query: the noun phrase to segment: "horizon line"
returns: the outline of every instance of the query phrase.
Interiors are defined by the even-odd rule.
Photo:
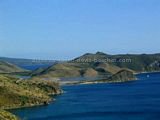
[[[112,54],[105,53],[105,52],[98,51],[93,53],[87,52],[85,53],[73,58],[69,58],[72,59],[88,54],[97,54],[100,53],[98,54],[102,53],[100,54],[113,55],[153,55],[160,54],[160,52],[150,53],[126,53]],[[0,56],[0,58],[4,58],[15,59],[21,59],[34,60],[51,60],[56,61],[61,60],[56,58],[57,59],[51,59],[37,58],[31,58],[19,57],[5,56]],[[62,59],[65,60],[67,59]]]

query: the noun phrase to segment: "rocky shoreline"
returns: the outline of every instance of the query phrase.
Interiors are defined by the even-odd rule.
[[[12,109],[27,107],[31,107],[43,105],[47,105],[51,102],[54,101],[54,97],[51,97],[51,95],[58,95],[63,93],[63,91],[61,90],[59,85],[54,83],[55,82],[40,80],[34,79],[25,81],[23,80],[19,80],[15,78],[5,76],[1,76],[3,79],[3,81],[1,78],[0,80],[6,84],[10,84],[11,81],[14,87],[19,87],[16,89],[14,88],[15,92],[17,92],[17,89],[19,90],[23,90],[24,85],[25,86],[25,90],[27,89],[26,86],[29,87],[29,91],[33,92],[37,95],[33,97],[37,97],[37,99],[35,98],[33,99],[30,95],[29,101],[20,100],[19,103],[20,104],[11,103],[11,106],[6,106],[8,105],[2,106],[1,104],[0,108],[3,109],[7,110]],[[124,82],[136,80],[135,76],[134,76],[133,72],[125,69],[126,70],[122,70],[113,75],[112,76],[105,79],[100,80],[88,81],[90,80],[82,81],[78,81],[70,83],[71,82],[69,82],[64,85],[69,85],[86,84],[92,84],[105,83],[109,83]],[[24,93],[22,91],[18,94],[24,95]],[[18,120],[18,117],[14,117],[14,119],[12,120]],[[4,88],[10,86],[8,85],[3,85]],[[16,99],[18,102],[18,98],[16,95]],[[38,93],[36,90],[37,88],[39,91]],[[4,78],[7,80],[4,82]],[[7,81],[10,83],[6,83],[6,81]],[[39,97],[41,97],[40,99],[39,101]],[[7,115],[11,115],[13,114],[9,114]],[[31,92],[28,92],[28,93],[29,94]],[[37,94],[41,93],[40,94],[40,95]],[[13,80],[10,80],[11,79]],[[9,92],[9,89],[8,90]]]
[[[50,103],[55,101],[55,99],[53,98],[51,99],[49,99],[49,100],[42,103],[34,104],[30,104],[23,106],[19,106],[5,107],[1,107],[0,110],[0,120],[19,120],[21,119],[17,116],[16,116],[8,111],[10,111],[10,110],[22,108],[26,108],[40,106],[49,105]],[[60,92],[56,94],[53,94],[50,96],[59,95],[63,93],[62,89]]]
[[[70,85],[85,84],[93,84],[108,83],[115,83],[126,82],[138,80],[137,79],[135,75],[132,71],[125,69],[123,69],[118,72],[107,78],[96,80],[90,80],[76,81],[69,81],[61,82],[61,85]]]
[[[12,76],[6,75],[0,75],[0,114],[2,118],[0,120],[12,120],[12,119],[5,118],[5,112],[7,116],[12,116],[12,114],[10,114],[6,111],[5,110],[20,108],[26,107],[30,107],[42,105],[47,105],[51,102],[54,101],[54,97],[52,96],[62,94],[63,92],[60,87],[58,83],[51,81],[38,80],[34,79],[30,80],[21,80]],[[16,120],[16,116],[15,118],[13,120]]]

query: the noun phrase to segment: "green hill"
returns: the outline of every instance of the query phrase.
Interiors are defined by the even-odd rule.
[[[107,77],[106,81],[117,82],[124,82],[134,80],[136,80],[136,78],[134,74],[134,71],[127,69],[121,69],[121,70],[114,74],[108,78]]]
[[[59,83],[51,81],[43,81],[38,79],[22,80],[15,78],[11,76],[5,75],[0,75],[0,120],[18,120],[18,118],[10,113],[6,111],[4,111],[4,109],[8,109],[25,107],[29,107],[39,105],[43,105],[47,104],[53,100],[53,97],[50,96],[62,93],[62,91],[59,86]]]
[[[112,55],[107,54],[100,52],[98,52],[94,54],[88,53],[73,60],[78,61],[84,62],[82,61],[87,60],[94,62],[99,61],[105,61],[105,63],[107,63],[111,65],[111,64],[117,66],[121,68],[126,68],[131,69],[137,72],[145,72],[149,71],[147,72],[156,71],[160,71],[160,54],[128,54]]]
[[[145,72],[149,72],[160,71],[160,54],[133,54],[115,55],[111,55],[100,52],[98,52],[94,54],[88,53],[83,55],[70,61],[62,63],[59,63],[55,65],[51,66],[46,69],[38,69],[34,71],[33,71],[31,75],[35,77],[51,79],[50,78],[78,77],[97,77],[102,76],[106,78],[110,77],[122,70],[126,69],[131,71],[132,69],[133,73]]]
[[[136,78],[134,74],[134,71],[127,69],[121,69],[121,70],[114,74],[108,77],[102,79],[94,80],[90,80],[76,81],[69,81],[61,82],[61,84],[67,84],[71,85],[80,84],[90,84],[105,83],[111,83],[122,82],[126,82],[136,80]]]
[[[46,69],[39,69],[35,71],[34,70],[32,74],[30,75],[35,76],[37,76],[46,78],[51,77],[55,77],[59,78],[66,77],[81,77],[79,76],[86,77],[95,77],[101,75],[110,75],[114,73],[115,73],[120,70],[120,68],[116,66],[105,63],[103,64],[87,63],[76,63],[75,61],[75,63],[71,61],[72,62],[61,63],[54,65]]]
[[[49,81],[32,80],[20,80],[16,78],[9,76],[0,75],[0,109],[12,108],[25,107],[37,105],[45,104],[51,101],[53,99],[48,95],[53,94],[59,94],[61,91],[59,87],[59,84],[55,82]]]
[[[45,78],[51,78],[57,77],[55,78],[72,77],[89,77],[104,76],[108,76],[112,75],[116,73],[123,68],[120,68],[120,67],[108,62],[104,62],[94,61],[97,60],[102,60],[106,59],[108,55],[107,55],[103,53],[99,53],[93,54],[88,53],[86,54],[68,62],[60,63],[57,64],[49,67],[46,69],[38,69],[32,72],[31,76],[37,76]]]

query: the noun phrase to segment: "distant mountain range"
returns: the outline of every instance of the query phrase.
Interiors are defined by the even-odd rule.
[[[160,54],[142,54],[138,55],[134,54],[116,55],[110,55],[100,52],[98,52],[94,54],[88,53],[83,55],[68,62],[60,63],[57,64],[49,67],[46,69],[38,69],[32,72],[32,76],[38,76],[36,75],[43,77],[73,77],[80,76],[89,77],[93,77],[101,75],[109,76],[114,74],[121,70],[122,69],[128,69],[134,71],[135,73],[144,72],[149,72],[160,71]]]
[[[75,59],[90,59],[94,61],[94,59],[103,60],[108,60],[105,62],[116,66],[117,66],[121,68],[128,68],[133,70],[137,72],[142,72],[147,71],[145,72],[149,71],[147,72],[154,71],[159,71],[160,69],[160,56],[159,52],[158,54],[127,54],[111,55],[100,52],[98,52],[94,54],[88,53],[77,58]]]
[[[36,65],[39,64],[37,65],[43,64],[41,65],[46,64],[51,65],[58,62],[59,61],[53,60],[44,60],[34,59],[30,59],[16,58],[1,57],[0,56],[0,61],[3,61],[11,63],[17,65],[17,66],[21,66],[26,65],[24,66],[29,65]]]
[[[17,66],[41,64],[49,64],[47,65],[51,67],[45,68],[40,68],[32,72],[31,76],[41,75],[45,75],[55,77],[66,77],[85,76],[89,76],[106,75],[110,75],[114,74],[123,68],[131,69],[132,70],[136,72],[147,72],[160,71],[160,54],[129,54],[111,55],[100,52],[98,52],[94,54],[90,53],[87,53],[68,62],[63,62],[52,60],[47,61],[47,60],[39,60],[26,59],[10,58],[0,57],[0,72],[21,72],[24,70]]]
[[[132,54],[118,55],[110,55],[100,52],[94,54],[88,53],[74,59],[66,62],[54,61],[37,61],[29,59],[5,58],[1,57],[0,60],[0,119],[8,119],[12,118],[14,120],[19,120],[15,116],[1,109],[25,107],[37,105],[48,104],[52,99],[50,94],[58,94],[63,92],[60,88],[59,83],[64,84],[88,84],[109,82],[124,82],[129,81],[136,80],[135,73],[144,72],[151,72],[160,71],[160,54],[144,54],[136,55]],[[37,64],[46,64],[51,65],[47,68],[39,68],[33,71],[28,71],[23,69],[17,66],[30,65],[34,65]],[[23,80],[7,73],[17,73],[13,75],[15,75],[22,72],[26,73],[32,77],[27,80]],[[59,78],[70,78],[73,77],[83,77],[87,79],[83,81],[63,81]],[[103,79],[90,80],[86,78],[93,77],[98,77],[103,75]]]
[[[20,72],[24,72],[27,71],[15,65],[4,61],[0,61],[0,73],[13,73]]]

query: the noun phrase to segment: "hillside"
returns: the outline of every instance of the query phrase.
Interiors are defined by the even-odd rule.
[[[49,81],[31,80],[20,80],[16,78],[9,76],[0,75],[0,109],[13,108],[23,107],[30,106],[40,105],[49,103],[52,99],[50,96],[52,94],[57,94],[61,93],[61,89],[59,88],[59,84],[55,82]]]
[[[132,71],[128,69],[123,69],[119,71],[111,76],[105,80],[101,80],[104,81],[118,82],[126,82],[127,81],[136,80],[136,78],[134,74],[134,71]]]
[[[111,83],[120,82],[124,82],[136,80],[136,78],[134,74],[134,71],[127,69],[123,69],[121,70],[109,77],[105,79],[99,80],[87,81],[81,82],[81,84],[90,83]]]
[[[115,74],[122,70],[126,69],[135,73],[144,72],[149,72],[160,71],[160,54],[141,54],[137,55],[132,54],[116,55],[111,55],[100,52],[98,52],[94,54],[88,53],[74,59],[68,62],[60,63],[57,64],[49,67],[46,69],[38,69],[34,71],[33,71],[31,75],[35,77],[51,79],[49,78],[64,78],[69,77],[67,78],[74,77],[97,77],[102,76],[103,78],[107,78],[114,75]]]
[[[19,120],[16,116],[6,111],[2,110],[0,110],[0,120]]]
[[[147,72],[156,71],[160,71],[160,54],[128,54],[112,55],[107,54],[100,52],[98,52],[94,54],[89,53],[79,57],[75,59],[76,61],[89,60],[95,62],[93,61],[98,60],[105,61],[107,63],[117,66],[121,68],[126,68],[131,69],[137,72]]]
[[[33,76],[35,76],[47,78],[53,77],[54,79],[54,77],[58,78],[69,77],[94,77],[103,75],[107,75],[108,76],[113,74],[120,70],[120,68],[113,65],[112,65],[105,63],[81,63],[67,62],[65,63],[60,63],[52,66],[46,69],[38,69],[31,74]]]
[[[111,83],[124,82],[133,81],[137,79],[134,73],[134,71],[127,69],[121,69],[121,70],[114,74],[108,77],[102,79],[94,80],[89,80],[85,79],[87,80],[77,81],[63,81],[61,82],[62,86],[64,84],[72,85],[81,84],[90,84],[105,83]]]
[[[9,73],[18,72],[22,72],[27,71],[13,64],[7,62],[1,61],[0,62],[0,73]]]

